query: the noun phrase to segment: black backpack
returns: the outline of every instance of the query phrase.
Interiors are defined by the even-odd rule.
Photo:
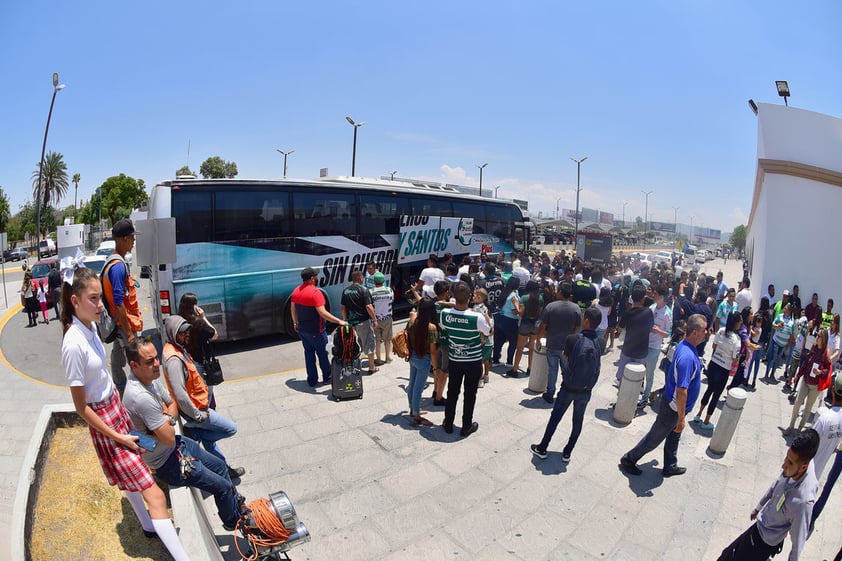
[[[594,340],[580,333],[569,358],[563,373],[563,382],[565,387],[571,390],[583,391],[592,389],[595,385],[599,376],[600,366],[600,352]]]

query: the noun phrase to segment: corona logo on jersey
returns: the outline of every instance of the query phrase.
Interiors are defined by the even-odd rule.
[[[455,254],[467,252],[473,242],[473,218],[467,218],[403,215],[400,222],[399,245],[398,256],[401,263],[426,260],[429,254],[434,253],[440,255],[447,251]]]

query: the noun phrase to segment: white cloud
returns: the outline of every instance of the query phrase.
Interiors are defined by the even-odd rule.
[[[445,164],[439,168],[442,173],[442,177],[438,180],[444,180],[447,182],[458,182],[463,184],[467,182],[469,184],[474,184],[468,176],[463,167],[452,167]],[[478,183],[477,179],[476,183]]]

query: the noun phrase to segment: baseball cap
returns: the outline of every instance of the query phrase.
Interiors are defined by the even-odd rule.
[[[790,295],[790,291],[787,289],[786,289],[783,291],[783,295],[786,296]]]
[[[120,238],[125,237],[131,235],[135,233],[135,229],[131,221],[127,219],[121,219],[114,224],[112,228],[112,238]]]
[[[372,277],[374,282],[379,284],[385,282],[385,275],[381,272],[377,272]]]
[[[316,276],[317,272],[312,267],[308,267],[304,269],[303,269],[301,273],[302,282],[303,281],[307,281]]]

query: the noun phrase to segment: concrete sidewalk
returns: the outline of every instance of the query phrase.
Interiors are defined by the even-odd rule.
[[[748,514],[779,471],[787,446],[777,427],[788,421],[791,408],[778,386],[761,385],[749,396],[739,427],[726,455],[720,458],[707,453],[708,435],[689,422],[679,446],[679,462],[689,469],[685,475],[668,479],[661,477],[662,447],[641,460],[641,477],[628,477],[617,469],[618,459],[648,431],[655,414],[651,409],[624,428],[613,424],[610,407],[617,392],[611,385],[618,355],[616,348],[603,359],[602,375],[588,409],[582,435],[569,464],[562,463],[560,451],[569,435],[571,411],[560,424],[546,461],[533,458],[528,446],[541,438],[551,406],[526,390],[527,378],[512,380],[493,373],[490,384],[479,390],[475,417],[480,430],[468,438],[447,434],[438,426],[418,429],[411,426],[405,390],[409,365],[399,359],[364,378],[365,394],[362,400],[339,403],[330,400],[328,386],[313,391],[306,385],[302,352],[276,368],[294,372],[227,381],[216,389],[219,411],[237,421],[240,433],[220,445],[233,464],[247,467],[239,489],[250,501],[280,489],[286,491],[312,535],[312,541],[291,551],[292,559],[390,561],[428,559],[534,561],[538,559],[604,560],[715,560],[723,547],[749,526]],[[29,379],[4,358],[0,362],[0,423],[6,436],[0,444],[0,549],[8,552],[10,516],[20,468],[35,420],[43,404],[71,401],[68,390]],[[836,491],[805,548],[804,561],[831,560],[842,543],[840,533],[842,492]],[[436,425],[442,422],[443,407],[432,407],[429,387],[422,403]],[[219,526],[216,531],[228,559],[236,559],[230,536]],[[53,357],[37,357],[60,368],[57,348]],[[211,520],[217,521],[213,501],[205,501]],[[5,354],[26,351],[2,348]],[[789,552],[788,538],[781,558]]]

